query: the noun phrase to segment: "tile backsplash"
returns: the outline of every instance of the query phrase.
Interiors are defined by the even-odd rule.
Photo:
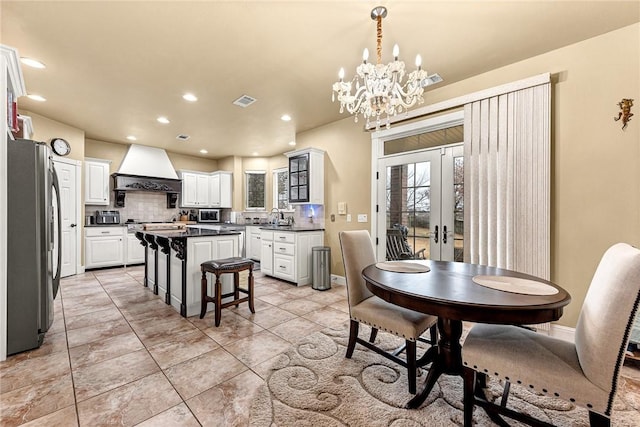
[[[121,208],[115,208],[112,203],[108,206],[85,205],[85,215],[93,215],[96,210],[118,210],[120,213],[120,221],[123,223],[130,219],[145,221],[165,221],[169,222],[177,218],[181,209],[179,208],[166,208],[167,202],[166,193],[142,192],[127,192],[125,202],[125,207]]]

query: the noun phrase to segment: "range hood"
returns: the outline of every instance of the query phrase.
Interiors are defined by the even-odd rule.
[[[167,194],[167,208],[175,208],[178,195],[181,191],[181,181],[178,177],[169,159],[165,150],[157,148],[131,144],[117,172],[112,175],[114,181],[115,203],[117,207],[125,207],[126,192],[131,191],[161,192]]]

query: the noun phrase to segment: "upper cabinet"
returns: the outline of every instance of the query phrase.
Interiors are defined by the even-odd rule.
[[[289,160],[289,202],[293,204],[297,203],[320,204],[324,204],[324,159],[325,151],[313,148],[308,148],[285,153]]]
[[[205,208],[210,207],[231,208],[232,200],[231,194],[232,173],[223,171],[208,173],[188,171],[181,171],[182,185],[181,207]]]
[[[26,95],[26,89],[21,69],[19,63],[19,55],[17,50],[13,48],[0,44],[0,79],[2,92],[6,97],[4,103],[0,109],[3,122],[1,127],[2,133],[9,139],[13,139],[12,132],[19,132],[19,124],[17,110],[18,106],[17,101],[19,97]],[[23,137],[28,138],[29,134]]]
[[[85,167],[85,198],[84,203],[91,205],[109,205],[110,200],[109,193],[110,161],[97,159],[85,159],[84,165]]]
[[[182,185],[182,189],[181,206],[186,207],[205,207],[209,206],[209,174],[185,171],[181,171]]]
[[[218,171],[210,174],[210,178],[209,185],[210,185],[209,202],[212,207],[228,208],[232,208],[232,172]]]

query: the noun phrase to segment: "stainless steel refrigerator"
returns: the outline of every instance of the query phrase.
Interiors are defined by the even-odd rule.
[[[45,334],[53,322],[54,312],[53,300],[57,294],[60,278],[60,251],[58,246],[60,241],[60,200],[57,180],[49,147],[44,143],[21,139],[7,142],[8,163],[7,204],[8,209],[7,238],[7,354],[13,354],[38,347],[42,344]]]

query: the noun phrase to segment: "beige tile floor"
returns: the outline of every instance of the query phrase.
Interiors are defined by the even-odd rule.
[[[314,291],[310,286],[298,287],[256,273],[255,314],[250,313],[246,304],[223,310],[220,328],[214,327],[211,311],[203,320],[194,317],[185,319],[142,286],[143,267],[100,270],[63,279],[59,296],[55,302],[55,321],[41,348],[9,357],[0,364],[0,426],[156,426],[243,426],[247,424],[252,392],[260,386],[274,358],[299,339],[323,328],[347,328],[348,312],[345,287],[333,285],[330,291]],[[640,368],[624,366],[621,374],[634,385],[640,403]]]
[[[320,292],[308,286],[300,287],[255,273],[255,315],[250,312],[246,303],[234,308],[223,309],[220,327],[214,327],[211,311],[202,320],[195,316],[186,320],[143,285],[144,267],[134,267],[99,270],[63,279],[59,296],[55,301],[55,321],[41,348],[9,357],[0,364],[0,426],[63,426],[139,425],[146,426],[241,426],[247,424],[252,392],[260,386],[273,358],[301,338],[326,327],[346,328],[348,319],[345,286],[333,285],[331,290]]]

